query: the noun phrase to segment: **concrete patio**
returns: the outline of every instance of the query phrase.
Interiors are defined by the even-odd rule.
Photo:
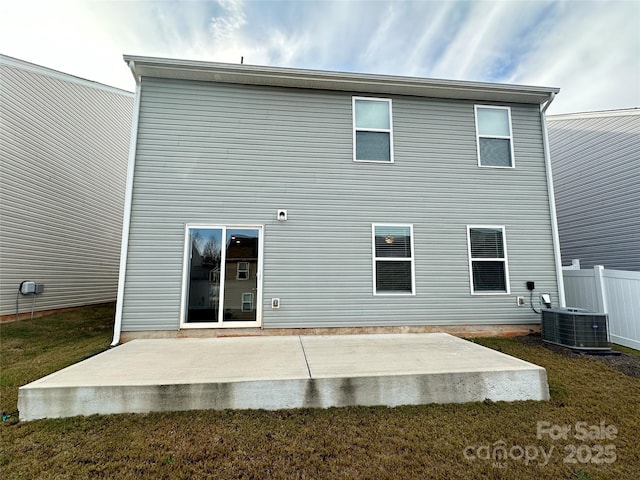
[[[202,409],[274,409],[363,405],[380,405],[395,406],[409,404],[474,402],[489,399],[494,401],[549,400],[546,371],[538,366],[444,333],[398,334],[236,337],[133,340],[19,388],[19,419],[28,420],[97,414],[132,413]]]

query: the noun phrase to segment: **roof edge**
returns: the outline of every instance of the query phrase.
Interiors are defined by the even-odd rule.
[[[555,121],[572,120],[594,118],[616,117],[621,116],[636,116],[640,115],[640,107],[630,107],[632,108],[606,110],[586,112],[581,112],[552,115],[548,115],[547,118],[550,121]]]
[[[414,77],[356,73],[292,68],[223,63],[125,55],[124,59],[132,68],[132,72],[139,77],[171,78],[175,79],[246,84],[377,93],[399,94],[439,98],[470,99],[485,101],[502,101],[541,104],[547,102],[552,95],[559,92],[558,88],[517,85],[483,82],[433,79]]]
[[[0,64],[15,68],[17,68],[34,73],[43,75],[84,86],[107,91],[117,94],[125,95],[133,97],[135,93],[130,91],[88,79],[30,62],[6,55],[0,53]]]

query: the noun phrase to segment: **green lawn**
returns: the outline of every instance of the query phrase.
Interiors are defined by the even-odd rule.
[[[200,411],[137,415],[97,416],[27,422],[17,422],[17,387],[108,347],[111,337],[113,306],[100,306],[0,326],[0,406],[13,416],[0,425],[0,478],[61,478],[174,479],[219,478],[267,479],[280,478],[311,479],[338,478],[385,479],[431,478],[440,479],[636,479],[640,468],[640,380],[622,374],[605,365],[585,358],[568,358],[539,346],[525,345],[513,339],[495,338],[477,340],[482,344],[546,367],[553,399],[549,402],[479,403],[472,404],[411,406],[395,408],[361,407],[322,410],[252,411]],[[537,438],[538,421],[558,434],[562,425],[572,427],[566,439],[544,434]],[[575,439],[583,429],[597,436],[602,421],[608,427],[608,439]],[[507,459],[496,462],[485,457],[497,447],[507,448]]]

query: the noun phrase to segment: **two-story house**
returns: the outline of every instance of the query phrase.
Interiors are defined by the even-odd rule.
[[[550,149],[553,169],[561,249],[564,265],[570,264],[574,259],[580,260],[582,268],[591,268],[595,265],[603,265],[610,269],[640,271],[640,108],[548,116]]]
[[[0,321],[50,313],[67,308],[115,301],[118,285],[119,263],[128,156],[134,98],[133,93],[0,54]],[[23,289],[27,282],[32,285],[32,289]]]
[[[563,305],[560,257],[543,112],[559,89],[522,86],[125,56],[137,82],[132,150],[130,154],[114,344],[137,336],[215,334],[222,328],[245,328],[244,333],[304,329],[330,333],[336,326],[361,331],[415,331],[487,329],[491,331],[526,331],[540,323],[531,306],[538,307],[540,293],[550,293],[554,305]],[[535,282],[535,296],[527,288],[527,282]]]

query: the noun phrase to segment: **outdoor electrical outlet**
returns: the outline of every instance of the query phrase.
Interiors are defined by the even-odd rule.
[[[528,290],[531,291],[535,289],[535,283],[532,281],[527,281],[526,284]]]
[[[520,296],[518,296],[517,299],[517,306],[521,307],[525,306],[525,301],[524,297]]]
[[[280,308],[280,299],[278,298],[272,298],[271,301],[271,307],[275,309],[276,309]]]

